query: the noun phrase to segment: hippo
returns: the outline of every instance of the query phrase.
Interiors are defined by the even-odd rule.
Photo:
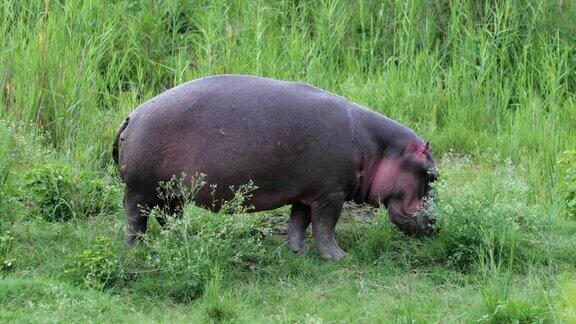
[[[193,175],[204,174],[204,181],[193,197],[193,204],[216,211],[235,195],[233,189],[251,182],[254,187],[245,200],[249,212],[265,211],[291,204],[287,238],[287,247],[296,252],[306,251],[305,234],[311,223],[314,240],[322,257],[337,260],[346,255],[335,240],[335,228],[345,201],[387,208],[390,221],[408,235],[434,233],[433,217],[422,211],[430,192],[430,185],[438,176],[429,144],[405,126],[340,96],[307,84],[246,75],[215,75],[187,82],[170,89],[144,103],[132,112],[118,128],[113,146],[113,157],[125,186],[124,205],[127,216],[125,243],[133,246],[146,231],[148,214],[144,211],[163,206],[176,212],[178,205],[159,198],[158,186],[178,175],[183,175],[185,184],[190,185]]]

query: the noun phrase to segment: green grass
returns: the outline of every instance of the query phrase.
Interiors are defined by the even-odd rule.
[[[85,321],[156,321],[319,322],[323,321],[446,322],[562,322],[576,320],[576,225],[573,214],[575,155],[562,152],[576,149],[576,1],[466,1],[462,0],[366,1],[100,1],[4,1],[0,4],[0,283],[0,321],[50,322]],[[253,215],[214,215],[190,205],[183,220],[174,222],[170,230],[162,231],[153,223],[146,244],[130,250],[121,245],[123,227],[122,190],[109,152],[116,127],[137,105],[178,83],[215,73],[253,74],[310,83],[337,93],[407,125],[433,144],[442,178],[436,189],[440,198],[436,207],[441,232],[434,238],[406,238],[393,227],[382,210],[368,220],[347,208],[336,234],[349,256],[342,262],[323,262],[314,247],[303,256],[289,252],[282,241],[288,209]]]

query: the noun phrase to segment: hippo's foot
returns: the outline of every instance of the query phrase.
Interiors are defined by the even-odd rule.
[[[294,252],[299,253],[303,253],[309,250],[308,245],[303,241],[305,240],[298,240],[296,241],[289,238],[288,239],[288,247]]]
[[[130,222],[128,222],[127,226],[124,233],[124,242],[126,246],[131,247],[143,242],[144,240],[144,233],[143,231],[138,229],[139,228],[134,228]]]
[[[142,241],[141,236],[137,234],[132,233],[132,231],[130,231],[126,230],[124,236],[124,242],[126,246],[131,247],[136,245]]]
[[[346,253],[339,247],[335,239],[335,227],[341,212],[344,199],[344,196],[340,194],[335,194],[337,195],[328,196],[325,200],[317,202],[312,209],[312,216],[311,216],[313,235],[321,254],[323,258],[331,260],[339,260],[345,257]]]
[[[325,247],[319,246],[319,249],[322,257],[329,260],[339,260],[345,257],[346,256],[346,252],[344,251],[336,245],[332,245],[334,246]]]

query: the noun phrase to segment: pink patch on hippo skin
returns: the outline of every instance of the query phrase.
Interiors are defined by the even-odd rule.
[[[394,178],[399,175],[400,171],[398,161],[389,159],[384,159],[377,163],[371,176],[369,181],[370,187],[367,199],[367,201],[372,202],[377,202],[381,199],[385,198],[391,194],[393,190]]]
[[[401,166],[402,160],[396,158],[391,159],[383,159],[374,166],[372,176],[370,179],[370,188],[367,197],[367,201],[374,204],[384,200],[388,200],[394,197],[402,197],[399,201],[401,206],[398,206],[405,215],[412,215],[424,206],[424,201],[417,197],[415,190],[417,186],[418,182],[413,173],[402,170]]]

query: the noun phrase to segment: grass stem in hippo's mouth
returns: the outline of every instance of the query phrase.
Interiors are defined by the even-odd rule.
[[[208,1],[165,0],[65,1],[2,0],[0,10],[0,322],[342,322],[493,323],[576,323],[576,131],[576,24],[576,1],[503,0],[333,1],[212,0]],[[164,208],[153,208],[149,193],[137,192],[124,202],[124,192],[163,179],[213,168],[223,172],[207,175],[207,181],[227,178],[226,170],[247,180],[274,168],[279,178],[254,184],[308,189],[329,180],[342,188],[355,188],[358,181],[376,184],[369,190],[348,195],[360,202],[398,185],[401,192],[412,179],[432,181],[431,160],[441,176],[417,194],[431,196],[421,212],[394,220],[415,222],[411,230],[437,219],[438,234],[429,238],[409,238],[390,220],[396,201],[383,199],[375,217],[345,207],[335,227],[333,218],[312,219],[312,209],[303,203],[248,215],[242,197],[214,189],[166,192]],[[286,83],[257,83],[252,79],[222,86],[222,76],[191,90],[189,84],[161,100],[155,97],[180,84],[220,74],[255,75],[294,82],[285,97],[271,97],[272,88],[286,88]],[[405,169],[387,165],[391,181],[376,181],[346,163],[373,168],[376,154],[395,154],[417,169],[413,176],[399,177]],[[376,114],[400,123],[390,138],[409,137],[408,128],[420,139],[401,147],[381,140]],[[152,209],[148,217],[134,217],[130,224],[136,233],[134,249],[123,246],[127,203],[133,214]],[[335,215],[341,199],[332,189],[314,211]],[[139,129],[151,129],[137,153],[131,152]],[[322,251],[314,238],[314,224],[323,228]],[[216,214],[189,203],[198,195]],[[177,109],[206,107],[205,111],[188,114]],[[129,185],[119,180],[117,168],[128,178],[134,174]],[[321,257],[341,258],[343,249],[348,255],[339,262],[327,262]],[[265,206],[271,199],[255,199],[248,204]],[[335,169],[348,169],[333,179],[327,175]],[[270,191],[273,198],[288,196],[287,191]],[[127,161],[148,170],[134,173]],[[200,163],[212,157],[202,168],[184,167]],[[255,92],[240,98],[250,86]],[[308,178],[310,187],[297,182]]]

